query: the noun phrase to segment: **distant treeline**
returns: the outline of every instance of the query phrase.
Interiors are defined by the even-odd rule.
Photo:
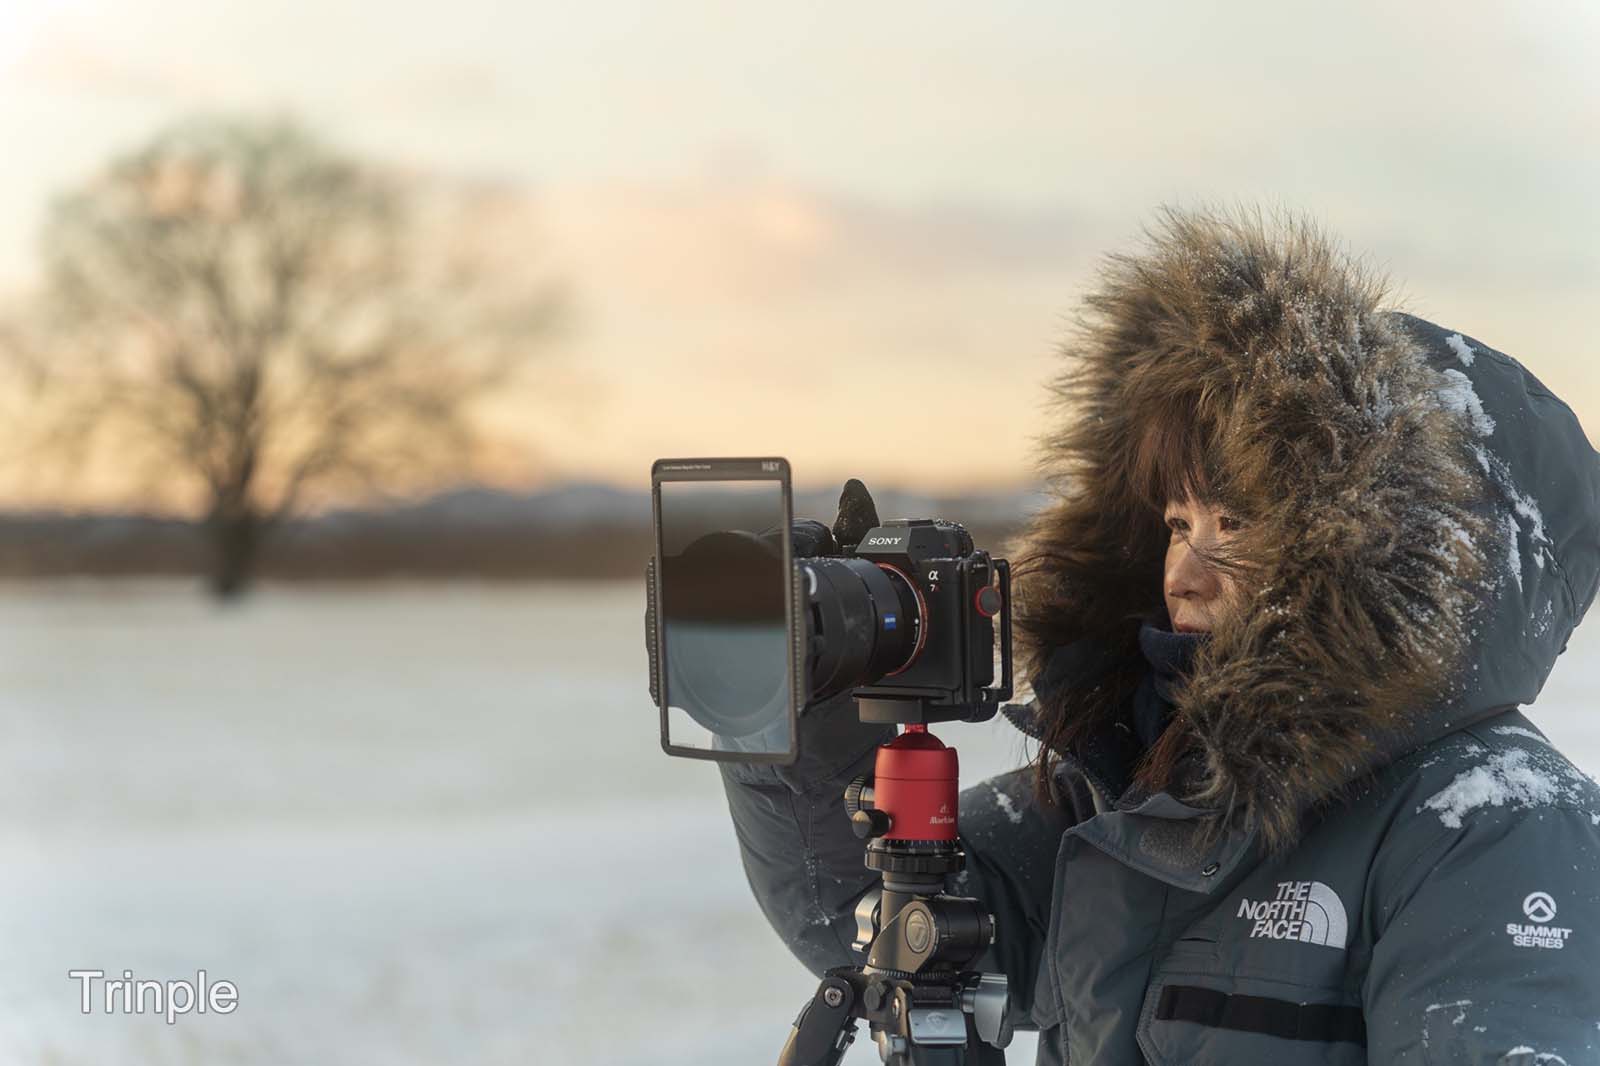
[[[389,577],[438,577],[603,579],[641,577],[652,548],[649,494],[593,485],[571,485],[547,492],[522,495],[478,488],[452,491],[419,503],[383,508],[338,511],[290,521],[270,537],[261,555],[261,576],[283,580],[370,579]],[[209,545],[198,522],[136,514],[15,513],[0,516],[0,577],[204,575],[210,570]],[[962,522],[971,532],[977,546],[999,554],[1037,500],[1034,493],[1018,492],[942,498],[887,491],[875,494],[882,519],[936,517]],[[795,514],[832,523],[834,493],[796,493]]]

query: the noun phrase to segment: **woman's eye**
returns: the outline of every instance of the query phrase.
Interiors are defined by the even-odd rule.
[[[1167,519],[1167,524],[1173,532],[1184,532],[1187,528],[1187,524],[1183,519],[1172,517]]]

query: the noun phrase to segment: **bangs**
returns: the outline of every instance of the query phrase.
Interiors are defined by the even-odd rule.
[[[1215,502],[1222,494],[1222,476],[1217,462],[1219,434],[1215,427],[1196,418],[1192,405],[1168,404],[1146,423],[1143,434],[1133,452],[1129,474],[1130,487],[1139,500],[1158,514],[1163,513],[1169,501],[1188,498],[1198,502]]]

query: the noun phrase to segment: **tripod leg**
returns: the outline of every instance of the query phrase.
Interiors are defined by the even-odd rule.
[[[825,977],[812,1001],[808,1002],[797,1018],[778,1060],[778,1066],[838,1066],[855,1036],[856,1021],[851,1012],[855,1002],[854,990],[849,983],[837,977]]]

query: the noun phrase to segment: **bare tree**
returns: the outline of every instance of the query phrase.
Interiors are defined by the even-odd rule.
[[[48,391],[51,433],[58,454],[108,453],[194,490],[213,554],[212,585],[218,596],[235,596],[247,586],[264,539],[317,493],[414,487],[459,464],[472,444],[470,404],[516,371],[553,318],[553,290],[542,284],[509,293],[474,250],[471,219],[424,186],[339,154],[291,122],[203,119],[174,126],[56,203],[44,235],[45,293],[23,348]]]

